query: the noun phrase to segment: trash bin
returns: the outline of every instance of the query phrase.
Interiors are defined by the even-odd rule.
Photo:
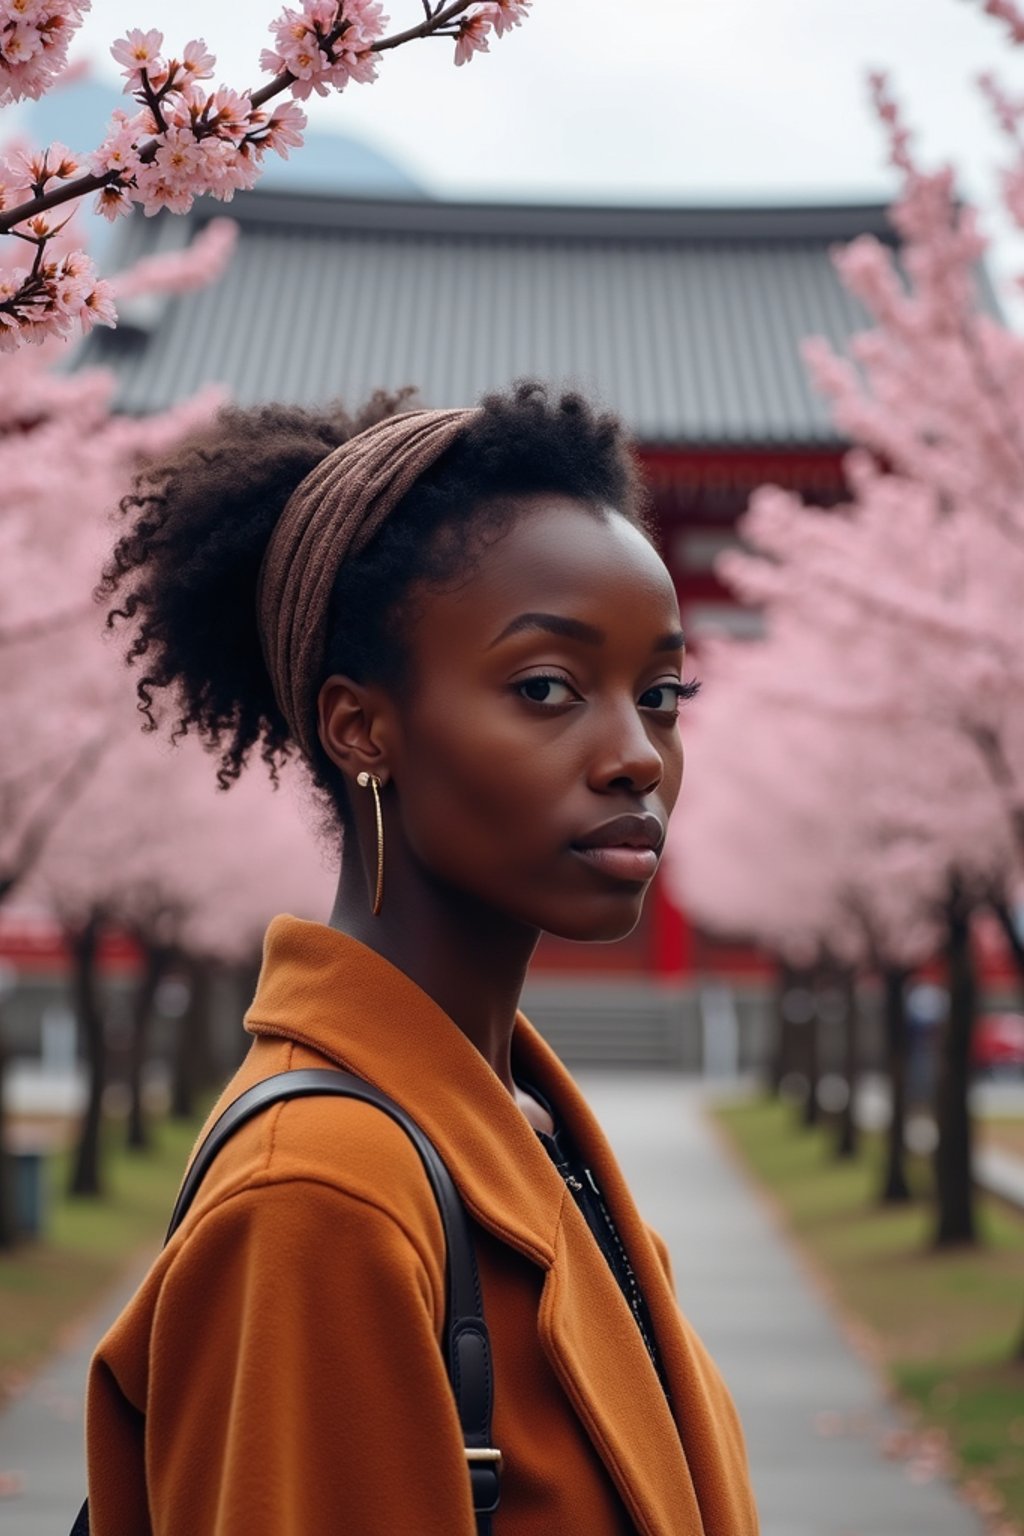
[[[49,1209],[49,1189],[48,1158],[58,1144],[51,1130],[43,1126],[16,1125],[8,1129],[6,1160],[15,1236],[35,1238],[44,1234],[47,1225]]]
[[[38,1237],[46,1225],[47,1197],[46,1157],[41,1150],[27,1151],[18,1151],[8,1154],[13,1167],[13,1201],[15,1230],[19,1236]]]

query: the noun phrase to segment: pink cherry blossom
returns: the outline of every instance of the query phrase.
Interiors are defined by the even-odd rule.
[[[369,48],[358,50],[346,49],[342,50],[339,59],[339,64],[344,71],[345,78],[358,84],[371,84],[377,79],[380,57],[377,52]]]
[[[204,39],[190,40],[186,45],[182,56],[181,67],[185,75],[191,80],[197,80],[211,78],[216,58],[207,49]]]
[[[134,92],[141,83],[143,72],[157,71],[163,65],[160,53],[163,42],[163,35],[158,29],[151,29],[147,33],[136,27],[113,44],[110,50],[113,59],[124,66],[122,72],[126,79],[125,92]]]
[[[457,67],[469,61],[475,52],[489,52],[488,36],[495,27],[500,8],[496,4],[486,4],[470,17],[460,20],[455,49],[454,61]]]
[[[237,245],[238,225],[227,217],[218,217],[206,222],[186,248],[143,258],[124,272],[118,273],[110,282],[117,300],[148,292],[179,293],[210,285],[225,271]]]
[[[347,48],[357,51],[367,48],[378,38],[382,36],[389,19],[378,0],[346,0],[343,13],[346,21],[349,25],[343,36],[343,45]]]
[[[226,87],[220,87],[204,101],[198,101],[198,115],[194,104],[190,109],[194,119],[198,119],[205,129],[223,139],[229,140],[238,146],[248,133],[251,104],[248,94],[242,95]]]
[[[256,141],[260,147],[273,150],[283,158],[288,159],[288,149],[301,147],[307,120],[304,111],[293,101],[284,103],[275,108],[266,121],[262,134]]]
[[[998,125],[1004,134],[1013,139],[1017,138],[1024,115],[1024,100],[1010,98],[992,72],[985,72],[978,76],[978,85],[983,95],[988,101],[993,111]]]
[[[251,188],[258,179],[261,167],[259,153],[246,143],[238,148],[223,140],[211,138],[202,141],[201,146],[203,161],[202,173],[204,190],[211,196],[222,201],[231,201],[235,192]]]
[[[132,211],[132,201],[127,189],[116,184],[109,184],[98,193],[94,205],[94,210],[112,222],[120,217],[129,215]]]
[[[7,17],[30,25],[36,25],[43,20],[47,8],[43,0],[7,0],[4,4],[0,5],[0,21]]]
[[[100,324],[112,327],[116,326],[116,313],[113,284],[103,279],[97,281],[84,298],[79,314],[82,330],[86,331],[95,325]]]
[[[875,104],[903,174],[900,197],[890,212],[902,249],[863,238],[835,255],[841,281],[869,312],[870,326],[840,357],[823,340],[807,346],[805,354],[841,435],[859,446],[846,462],[848,504],[826,511],[789,492],[765,487],[755,495],[740,527],[744,548],[719,559],[718,572],[742,600],[760,606],[767,632],[762,642],[705,644],[699,668],[710,686],[686,722],[689,767],[669,874],[690,910],[710,929],[753,937],[803,963],[825,953],[851,964],[915,965],[934,955],[944,936],[939,918],[954,878],[969,903],[1019,889],[1024,871],[1024,526],[1019,489],[1024,468],[1024,342],[980,307],[975,274],[985,248],[978,218],[959,203],[950,170],[924,174],[916,164],[902,114],[884,80],[873,81]],[[1003,124],[1015,136],[1015,112]]]
[[[174,184],[185,185],[194,178],[197,169],[201,163],[201,151],[195,135],[186,129],[171,126],[163,136],[155,155],[153,165]]]
[[[136,185],[135,196],[141,203],[144,214],[148,217],[154,216],[164,208],[176,213],[187,213],[193,205],[194,195],[187,185],[182,184],[162,170],[158,164],[142,165],[136,175]]]
[[[90,0],[0,0],[0,106],[25,98],[37,99],[64,69],[69,41],[90,6]]]
[[[519,26],[526,17],[530,8],[531,0],[492,0],[496,13],[493,18],[494,29],[496,36],[500,37],[513,28]]]
[[[148,127],[144,126],[141,113],[131,118],[119,108],[114,113],[107,136],[98,149],[89,156],[88,162],[94,174],[100,175],[115,171],[125,182],[134,175],[139,165],[138,145],[148,135]]]
[[[387,19],[378,0],[344,0],[343,5],[331,0],[319,0],[299,10],[287,8],[272,26],[276,48],[263,50],[260,67],[276,75],[287,70],[293,77],[292,94],[299,99],[306,99],[311,94],[327,95],[331,89],[342,90],[348,82],[371,83],[376,77],[378,60],[371,46],[383,32]],[[336,30],[341,34],[330,41]]]
[[[60,341],[39,324],[19,339],[39,344],[14,350],[9,317],[0,309],[0,597],[5,633],[0,639],[0,682],[9,734],[0,747],[0,781],[4,786],[4,816],[0,821],[0,868],[16,879],[29,876],[29,867],[10,862],[20,854],[35,858],[23,835],[40,809],[51,805],[49,831],[68,835],[77,814],[82,837],[99,833],[91,819],[98,808],[76,798],[90,787],[105,795],[114,788],[116,749],[73,781],[64,777],[92,743],[123,741],[130,754],[139,738],[131,687],[119,658],[102,636],[102,617],[89,595],[111,541],[109,518],[142,455],[167,453],[190,431],[208,421],[219,400],[208,394],[143,419],[113,413],[113,376],[97,368],[71,373],[61,366]],[[215,235],[123,275],[124,290],[161,292],[214,275],[231,244],[230,221],[219,221]],[[74,252],[56,277],[60,302],[76,330],[113,320],[109,285],[91,279],[82,254]],[[153,772],[167,795],[172,784],[192,777],[176,758],[165,775],[158,752],[150,760],[135,758],[137,771]],[[46,676],[49,708],[39,711],[37,688]],[[13,291],[0,269],[0,302]],[[215,811],[220,804],[211,785],[207,798]]]
[[[37,28],[26,21],[15,21],[4,34],[3,45],[5,61],[12,65],[25,64],[43,50],[42,38]]]
[[[44,188],[51,179],[67,179],[78,173],[81,168],[77,159],[62,143],[55,142],[42,152],[14,149],[6,158],[3,168],[16,185],[31,187],[37,186]]]
[[[320,49],[320,42],[333,21],[338,8],[330,6],[330,20],[324,25],[326,7],[312,4],[301,11],[286,7],[281,16],[272,24],[271,31],[276,43],[276,51],[264,50],[260,66],[276,73],[286,69],[299,80],[308,80],[316,72],[329,66],[330,60]]]
[[[1024,10],[1012,0],[985,0],[983,8],[986,14],[1004,23],[1009,30],[1013,42],[1018,45],[1024,45]]]
[[[93,206],[112,221],[139,203],[148,216],[162,209],[186,214],[197,196],[206,194],[224,201],[257,183],[268,150],[283,156],[301,145],[306,119],[294,99],[268,113],[265,101],[285,90],[299,100],[344,89],[350,82],[371,83],[377,78],[386,16],[379,0],[311,0],[304,5],[286,7],[270,27],[275,48],[264,50],[260,63],[276,76],[260,93],[261,105],[254,108],[251,93],[221,85],[205,93],[199,83],[212,77],[215,61],[202,38],[189,40],[180,55],[165,56],[163,32],[132,27],[110,50],[138,107],[134,113],[115,112],[101,145],[81,158],[92,176],[105,179]],[[39,93],[63,67],[68,39],[89,0],[0,0],[0,102]],[[53,207],[85,194],[77,159],[61,145],[8,169],[8,181],[0,187],[0,213],[7,217],[0,234],[11,233],[11,209],[16,209],[22,232],[41,249],[57,238],[63,218],[35,207],[44,193]],[[0,302],[4,348],[21,326],[27,341],[67,332],[69,278],[64,274],[54,315],[47,315],[48,286],[62,277],[52,261],[33,270],[15,262]],[[462,18],[445,17],[444,6],[427,7],[428,18],[402,40],[432,33],[454,37],[457,65],[489,47],[490,33],[500,36],[522,22],[531,0],[490,0]],[[105,307],[98,298],[92,305],[98,315]]]

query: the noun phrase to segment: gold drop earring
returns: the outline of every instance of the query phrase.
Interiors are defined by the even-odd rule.
[[[372,907],[372,915],[379,915],[382,907],[384,866],[384,835],[382,811],[380,798],[381,780],[377,775],[362,770],[357,777],[357,782],[360,787],[372,789],[374,795],[377,839],[377,863],[376,886]]]

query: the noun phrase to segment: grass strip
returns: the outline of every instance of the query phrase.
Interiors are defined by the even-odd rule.
[[[1024,1116],[1000,1115],[982,1118],[977,1124],[977,1137],[979,1145],[992,1147],[1024,1159]]]
[[[910,1177],[917,1197],[911,1205],[884,1208],[876,1202],[881,1182],[882,1147],[878,1137],[865,1137],[858,1159],[837,1161],[833,1151],[834,1135],[826,1128],[805,1131],[797,1126],[793,1109],[764,1099],[719,1105],[715,1116],[750,1171],[771,1192],[792,1232],[859,1333],[866,1328],[873,1352],[899,1393],[917,1410],[923,1426],[947,1438],[953,1470],[983,1513],[1024,1526],[1024,1362],[1013,1358],[1024,1331],[1024,1216],[993,1199],[979,1199],[981,1242],[977,1248],[937,1252],[931,1248],[930,1169],[923,1160],[911,1160]]]
[[[69,1154],[54,1154],[46,1168],[49,1204],[43,1237],[0,1252],[0,1405],[19,1392],[33,1373],[54,1350],[73,1340],[77,1323],[97,1304],[127,1264],[159,1249],[187,1158],[202,1122],[163,1122],[154,1127],[152,1149],[133,1153],[124,1146],[124,1127],[120,1124],[106,1126],[105,1193],[101,1199],[68,1197]]]

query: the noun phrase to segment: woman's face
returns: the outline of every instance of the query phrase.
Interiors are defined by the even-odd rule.
[[[517,922],[572,939],[611,940],[633,929],[662,848],[665,829],[680,788],[684,758],[677,720],[683,653],[677,599],[666,567],[641,533],[613,510],[600,515],[566,497],[526,497],[508,531],[482,547],[467,579],[459,587],[420,595],[410,637],[413,683],[394,715],[388,759],[390,832],[397,807],[403,850],[431,885],[462,894]]]

